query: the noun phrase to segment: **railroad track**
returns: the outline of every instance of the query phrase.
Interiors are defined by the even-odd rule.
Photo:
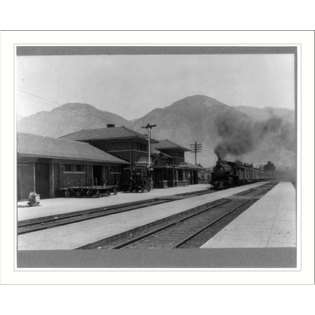
[[[92,219],[105,216],[124,212],[160,204],[192,197],[212,193],[213,191],[209,189],[200,191],[184,193],[163,197],[155,198],[139,201],[132,202],[105,207],[102,207],[66,213],[19,221],[17,227],[17,231],[18,235],[28,233],[60,226]]]
[[[275,183],[268,183],[263,185],[234,195],[230,197],[211,202],[200,206],[136,228],[78,248],[79,249],[124,249],[128,248],[147,249],[194,248],[199,247],[235,218],[263,196],[267,192],[274,187]]]

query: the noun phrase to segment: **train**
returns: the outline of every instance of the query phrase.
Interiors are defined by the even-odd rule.
[[[243,163],[239,161],[228,161],[218,158],[217,162],[212,171],[210,183],[214,189],[222,189],[226,188],[255,182],[265,180],[269,180],[274,178],[274,174],[275,168],[272,162],[268,161],[268,163],[262,167],[257,168],[251,164]]]

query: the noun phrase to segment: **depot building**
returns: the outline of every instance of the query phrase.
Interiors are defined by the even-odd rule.
[[[125,127],[117,127],[110,123],[106,128],[90,129],[81,130],[61,137],[57,139],[22,133],[17,134],[17,180],[18,200],[26,199],[29,193],[33,191],[40,194],[41,198],[57,197],[59,190],[69,187],[91,186],[102,185],[117,185],[120,190],[128,181],[133,170],[144,174],[148,166],[148,136]],[[185,153],[190,150],[169,140],[159,140],[151,139],[150,155],[152,170],[153,187],[162,188],[202,183],[200,175],[206,170],[199,165],[194,165],[185,161]]]
[[[143,134],[130,129],[126,127],[117,127],[110,123],[107,128],[103,128],[82,130],[63,136],[62,138],[85,142],[129,162],[129,166],[123,166],[124,174],[128,175],[123,177],[128,179],[130,170],[136,170],[144,175],[148,165],[148,140],[147,136]],[[156,188],[162,188],[195,184],[201,183],[200,175],[203,168],[199,165],[194,165],[185,161],[185,153],[192,150],[166,139],[162,140],[150,139],[151,146],[150,149],[151,164],[153,171],[153,186]]]
[[[86,143],[62,139],[58,139],[23,133],[17,135],[17,189],[18,200],[27,199],[30,192],[36,192],[43,198],[55,197],[60,188],[75,186],[82,186],[110,184],[118,184],[121,170],[124,165],[128,165],[128,162],[121,159]]]

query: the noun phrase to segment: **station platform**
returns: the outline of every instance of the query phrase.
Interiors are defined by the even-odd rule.
[[[107,216],[56,227],[44,230],[18,235],[18,250],[53,250],[57,249],[64,250],[74,249],[82,246],[114,235],[152,222],[169,216],[204,204],[213,201],[230,196],[249,189],[265,184],[265,182],[261,182],[252,184],[236,187],[189,198],[170,202],[138,209],[127,212],[114,214]]]
[[[200,247],[203,248],[241,248],[292,247],[296,247],[296,192],[294,186],[288,182],[280,182],[269,192],[219,232],[207,242]]]
[[[154,189],[149,192],[141,193],[130,193],[118,192],[117,195],[111,195],[106,197],[94,198],[58,198],[42,199],[39,206],[33,207],[29,207],[26,202],[28,201],[18,202],[18,221],[53,215],[83,210],[87,210],[92,208],[105,207],[125,203],[169,196],[177,194],[186,193],[204,190],[211,188],[209,184],[197,184],[195,185],[191,185],[179,187],[175,187],[158,189]]]

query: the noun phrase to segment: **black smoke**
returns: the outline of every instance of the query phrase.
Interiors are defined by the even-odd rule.
[[[215,148],[215,152],[218,158],[224,159],[227,155],[231,155],[237,157],[255,150],[260,145],[267,135],[273,135],[278,142],[280,146],[287,146],[292,152],[295,148],[295,141],[294,134],[288,132],[293,129],[279,117],[273,117],[265,121],[254,122],[246,115],[241,115],[229,113],[224,115],[219,115],[215,121],[218,134],[220,136],[221,140]]]
[[[251,121],[244,119],[235,119],[231,116],[219,116],[216,120],[216,124],[218,133],[221,138],[221,142],[216,146],[215,151],[218,157],[224,159],[227,154],[238,156],[252,150],[254,147],[253,135],[250,131],[252,130]]]

